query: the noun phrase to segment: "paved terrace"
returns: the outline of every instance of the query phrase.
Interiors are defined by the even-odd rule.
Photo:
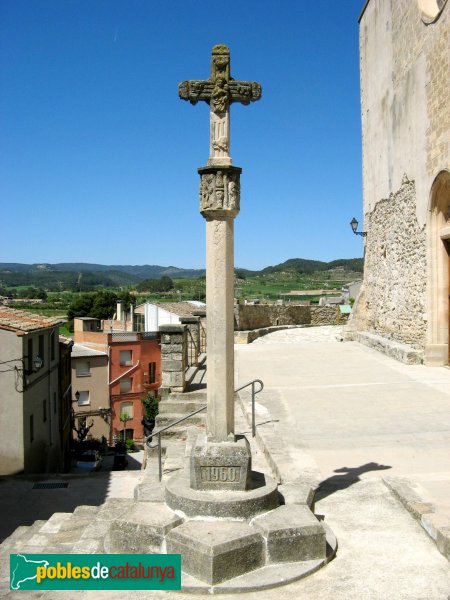
[[[435,368],[418,365],[404,365],[356,342],[340,342],[341,327],[317,327],[279,331],[258,339],[252,345],[236,347],[238,379],[239,383],[259,377],[264,381],[265,389],[258,397],[258,421],[263,422],[268,414],[279,423],[277,428],[289,453],[295,461],[297,455],[309,452],[311,463],[307,467],[318,468],[322,480],[327,480],[327,486],[341,487],[342,481],[391,476],[406,476],[415,482],[424,500],[432,502],[450,516],[450,368]]]
[[[438,550],[434,542],[382,481],[383,476],[408,477],[424,497],[441,511],[450,515],[450,370],[403,365],[359,344],[338,342],[339,328],[321,327],[276,332],[247,346],[236,346],[237,380],[239,384],[254,378],[264,379],[265,389],[258,397],[257,416],[259,436],[271,445],[269,459],[286,480],[306,475],[323,482],[319,489],[316,513],[323,516],[338,538],[338,555],[329,565],[307,578],[283,587],[239,595],[221,594],[222,600],[236,600],[239,596],[249,600],[393,600],[446,600],[450,598],[450,564]],[[206,597],[175,592],[143,591],[125,591],[70,592],[71,597],[83,600],[199,600]],[[50,600],[67,600],[67,592],[29,593],[11,592],[11,597]],[[246,429],[245,421],[238,417],[239,433]]]

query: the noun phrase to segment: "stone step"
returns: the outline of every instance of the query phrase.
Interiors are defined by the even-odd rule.
[[[180,413],[163,413],[156,416],[155,432],[181,419],[186,416],[186,414]],[[181,422],[180,425],[188,426],[194,424],[203,424],[205,420],[206,410],[193,416],[186,418],[185,421]]]
[[[162,438],[167,440],[167,443],[171,443],[173,439],[174,440],[181,440],[185,441],[187,438],[187,432],[190,426],[193,426],[188,423],[183,426],[183,424],[178,425],[173,427],[166,431],[162,434]],[[205,426],[203,425],[196,425],[204,430]]]
[[[206,389],[202,390],[198,390],[182,392],[172,392],[169,396],[169,400],[173,401],[178,400],[176,401],[188,402],[192,401],[199,402],[206,402]],[[160,404],[165,401],[164,399]]]
[[[206,405],[206,401],[198,401],[190,400],[186,401],[169,399],[160,402],[159,407],[159,416],[163,414],[169,413],[184,414],[189,414],[201,408]]]

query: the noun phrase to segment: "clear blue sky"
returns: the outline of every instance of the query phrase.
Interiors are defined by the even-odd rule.
[[[96,262],[106,264],[157,264],[201,269],[205,263],[205,223],[199,212],[197,167],[207,163],[209,147],[209,108],[204,102],[193,106],[177,97],[180,80],[209,78],[211,47],[221,42],[230,46],[231,73],[234,78],[261,82],[263,99],[249,106],[231,106],[231,153],[234,164],[244,168],[241,180],[241,211],[235,222],[235,266],[257,269],[292,258],[329,260],[362,256],[362,238],[351,233],[349,222],[354,215],[361,221],[361,157],[358,46],[358,18],[364,0],[232,0],[225,2],[189,0],[2,0],[0,4],[0,191],[3,208],[0,241],[0,262]]]

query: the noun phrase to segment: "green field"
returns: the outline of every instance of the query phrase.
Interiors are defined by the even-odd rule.
[[[273,301],[282,299],[293,302],[301,300],[308,300],[312,302],[318,302],[320,296],[286,295],[291,291],[322,289],[335,289],[340,290],[345,283],[358,280],[363,277],[361,272],[339,268],[306,273],[300,273],[292,271],[259,272],[255,274],[238,270],[239,277],[235,278],[235,296],[239,302],[248,299],[257,299],[261,301]],[[136,304],[140,304],[146,301],[169,302],[192,300],[205,301],[206,287],[205,277],[173,279],[174,288],[167,292],[155,293],[143,293],[135,294]],[[79,297],[79,293],[62,290],[58,292],[48,291],[46,300],[41,304],[30,304],[25,297],[20,305],[13,305],[17,308],[28,310],[41,315],[66,317],[69,304]],[[109,292],[120,293],[125,289],[132,291],[135,286],[121,286],[116,288],[109,288]],[[60,329],[61,335],[72,335],[64,324]]]

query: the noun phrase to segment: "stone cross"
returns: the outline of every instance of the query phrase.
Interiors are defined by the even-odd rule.
[[[206,220],[206,291],[207,313],[207,357],[208,373],[207,396],[207,443],[235,442],[234,429],[234,219],[239,212],[240,194],[240,167],[232,166],[229,151],[230,146],[229,121],[230,105],[234,102],[248,104],[261,98],[261,87],[257,82],[235,81],[230,75],[230,54],[227,46],[217,44],[212,50],[211,73],[209,80],[192,80],[179,83],[179,97],[194,104],[201,100],[210,104],[210,155],[207,166],[198,169],[200,176],[200,211]]]
[[[209,80],[195,80],[185,81],[179,84],[179,94],[180,98],[195,104],[199,101],[204,101],[210,104],[210,158],[207,164],[231,164],[230,152],[230,131],[229,108],[231,103],[238,102],[246,105],[261,98],[261,87],[257,82],[243,81],[235,81],[230,75],[230,55],[228,47],[224,45],[215,45],[212,50],[211,71]]]

